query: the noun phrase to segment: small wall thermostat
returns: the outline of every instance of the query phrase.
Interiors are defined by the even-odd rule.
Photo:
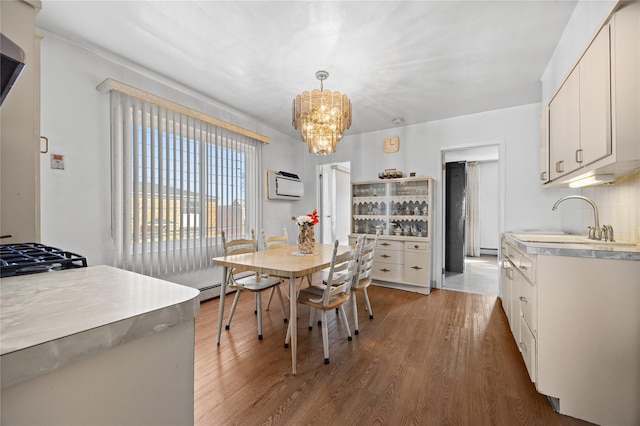
[[[51,169],[55,169],[64,170],[64,155],[60,154],[51,154]]]
[[[383,143],[383,151],[386,153],[390,153],[397,152],[399,149],[399,137],[397,136],[388,136],[390,137],[385,137]]]

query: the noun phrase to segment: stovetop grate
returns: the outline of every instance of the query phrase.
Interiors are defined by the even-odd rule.
[[[53,247],[37,243],[18,243],[10,244],[0,245],[0,277],[6,277],[18,275],[56,270],[87,267],[87,261],[85,257]]]

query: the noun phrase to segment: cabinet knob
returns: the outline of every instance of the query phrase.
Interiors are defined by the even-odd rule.
[[[419,246],[418,245],[414,245],[414,246],[415,249],[419,249]]]
[[[519,300],[525,303],[528,303],[528,300],[525,298],[527,297],[521,296],[520,295]]]

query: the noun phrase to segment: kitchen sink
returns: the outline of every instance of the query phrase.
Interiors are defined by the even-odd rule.
[[[553,243],[568,244],[587,244],[610,245],[635,245],[635,243],[618,241],[613,242],[607,241],[601,241],[588,239],[585,235],[566,234],[558,233],[543,234],[533,233],[512,233],[513,237],[523,242]]]

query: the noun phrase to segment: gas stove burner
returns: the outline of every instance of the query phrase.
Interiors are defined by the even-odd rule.
[[[53,247],[37,243],[18,243],[10,244],[0,245],[0,277],[5,277],[43,272],[51,270],[58,270],[87,267],[87,261],[85,257]]]

